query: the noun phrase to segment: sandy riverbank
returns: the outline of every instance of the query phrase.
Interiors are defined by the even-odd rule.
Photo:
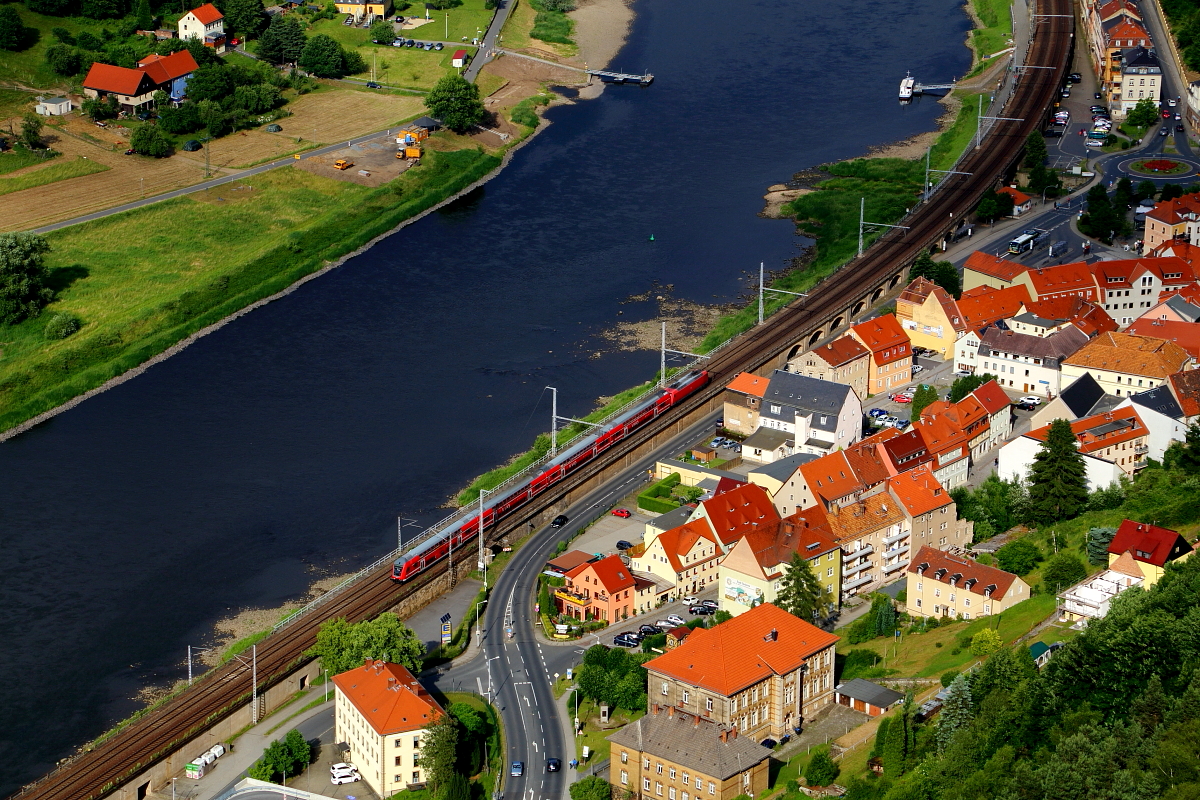
[[[575,23],[575,40],[578,46],[578,59],[591,69],[602,69],[608,65],[624,44],[627,38],[634,14],[627,0],[583,0],[569,16]]]

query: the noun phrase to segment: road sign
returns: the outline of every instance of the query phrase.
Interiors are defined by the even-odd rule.
[[[441,624],[441,641],[442,645],[449,645],[452,638],[450,618],[449,615],[445,615],[442,619]]]

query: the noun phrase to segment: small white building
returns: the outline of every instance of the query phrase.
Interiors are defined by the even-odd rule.
[[[452,68],[462,68],[466,66],[468,59],[468,54],[466,50],[462,49],[455,51],[452,57]]]
[[[218,9],[211,3],[206,3],[192,10],[179,19],[178,26],[178,38],[182,40],[193,39],[202,40],[206,46],[212,47],[218,52],[224,52],[225,42],[224,17]]]
[[[37,114],[45,116],[55,116],[68,114],[72,109],[72,104],[70,100],[64,97],[43,98],[39,97],[35,110]]]
[[[1086,625],[1090,620],[1103,618],[1108,612],[1112,599],[1132,586],[1142,586],[1144,578],[1133,557],[1127,551],[1118,558],[1105,570],[1071,587],[1058,595],[1058,611],[1060,621],[1070,621]]]

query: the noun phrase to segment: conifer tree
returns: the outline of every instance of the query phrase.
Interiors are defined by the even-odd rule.
[[[1086,538],[1086,547],[1089,564],[1097,565],[1105,565],[1108,560],[1108,548],[1116,532],[1116,528],[1110,527],[1094,527],[1089,529]]]
[[[806,621],[811,621],[823,611],[827,601],[825,593],[809,562],[797,550],[785,569],[775,601],[777,606]]]
[[[1083,458],[1076,445],[1076,437],[1065,419],[1056,419],[1051,423],[1047,436],[1034,460],[1029,479],[1030,510],[1034,521],[1040,524],[1049,524],[1074,518],[1085,509],[1087,501],[1086,473]]]
[[[971,691],[968,679],[965,673],[960,673],[951,681],[942,709],[939,714],[936,738],[939,751],[945,751],[956,732],[969,724],[973,715]]]

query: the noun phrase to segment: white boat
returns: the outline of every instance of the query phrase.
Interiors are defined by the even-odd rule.
[[[915,79],[910,76],[912,75],[907,75],[901,82],[899,90],[899,100],[911,100],[915,83]]]

